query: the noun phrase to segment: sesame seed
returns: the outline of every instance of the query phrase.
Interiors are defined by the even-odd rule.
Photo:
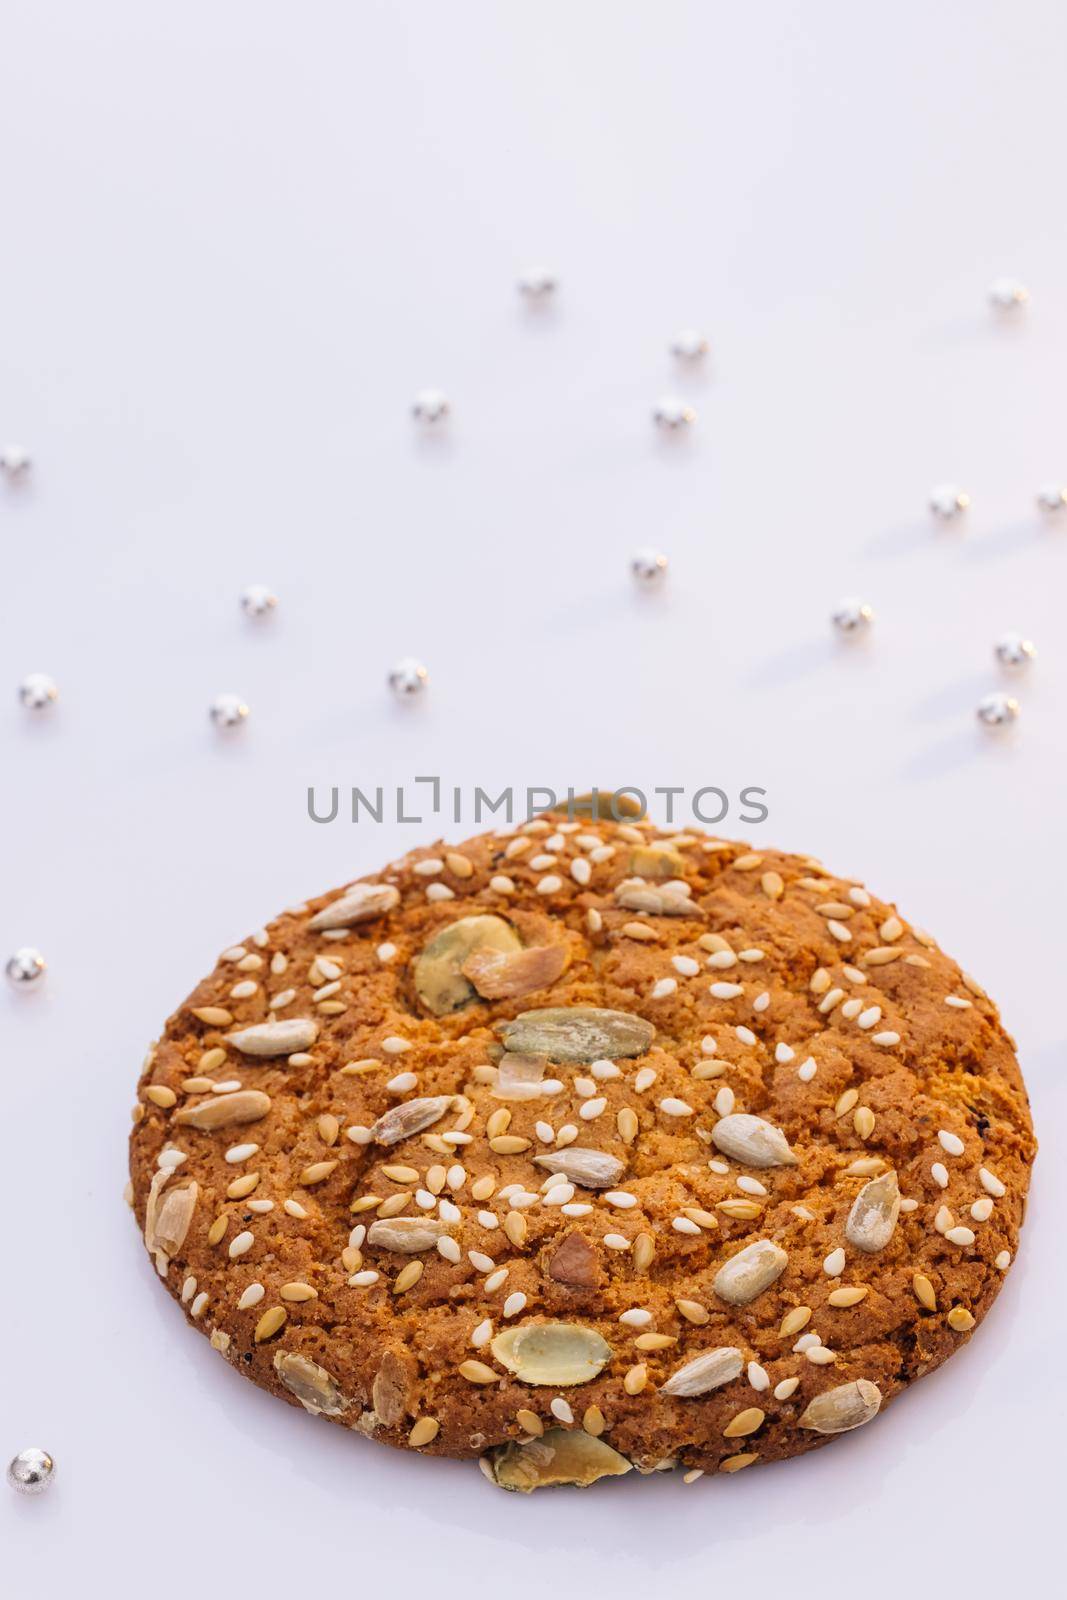
[[[416,1074],[410,1071],[398,1074],[387,1082],[386,1087],[390,1092],[401,1094],[406,1093],[415,1088],[418,1082]]]
[[[1002,1272],[1006,1271],[1010,1265],[1011,1261],[1011,1252],[1005,1249],[999,1252],[994,1260],[994,1264],[998,1270]]]
[[[810,1082],[815,1076],[817,1069],[817,1064],[813,1057],[809,1056],[797,1070],[797,1075],[800,1080],[804,1082]]]
[[[768,992],[764,991],[757,996],[753,1003],[753,1010],[758,1013],[763,1013],[767,1011],[770,1005],[770,996]]]
[[[558,1395],[550,1402],[550,1409],[553,1415],[560,1421],[569,1426],[573,1424],[574,1420],[573,1412],[571,1407],[564,1397]]]
[[[885,1031],[872,1035],[872,1043],[884,1048],[890,1048],[900,1043],[900,1036],[898,1032],[891,1031]]]
[[[689,977],[696,976],[700,970],[699,964],[692,957],[677,955],[672,958],[672,964],[676,971],[683,976]]]
[[[228,1164],[239,1164],[249,1159],[259,1151],[260,1147],[257,1143],[247,1143],[232,1146],[225,1151],[224,1158]]]
[[[931,1176],[936,1184],[943,1189],[948,1186],[949,1178],[947,1170],[943,1163],[939,1162],[932,1163],[930,1171]]]
[[[946,1230],[944,1237],[950,1242],[960,1247],[968,1247],[974,1244],[976,1236],[970,1228],[957,1225]]]
[[[631,1193],[624,1191],[613,1190],[605,1192],[603,1197],[608,1204],[619,1209],[630,1209],[637,1205],[637,1198]]]
[[[981,1167],[979,1173],[980,1181],[988,1193],[996,1198],[1002,1198],[1006,1193],[1006,1188],[1002,1181],[989,1168]]]
[[[699,1235],[701,1231],[700,1227],[692,1220],[683,1216],[675,1216],[672,1220],[672,1228],[677,1232],[682,1234]]]
[[[724,982],[715,982],[710,987],[710,994],[716,999],[730,999],[735,998],[743,994],[743,989],[741,985]]]
[[[965,1148],[963,1140],[953,1132],[941,1128],[937,1136],[942,1147],[948,1155],[957,1157],[963,1155]]]
[[[600,1116],[606,1108],[607,1104],[606,1097],[597,1097],[585,1101],[579,1108],[579,1115],[583,1120],[590,1121]]]
[[[826,1257],[823,1264],[825,1273],[830,1277],[838,1276],[844,1271],[846,1260],[844,1249],[838,1246]]]
[[[652,1313],[644,1308],[632,1308],[622,1313],[617,1320],[628,1326],[639,1327],[646,1327],[652,1320]]]
[[[946,1320],[950,1328],[957,1332],[967,1332],[974,1328],[976,1320],[971,1312],[963,1306],[954,1306],[948,1313]]]
[[[871,1028],[881,1019],[882,1013],[881,1006],[874,1005],[861,1012],[857,1020],[857,1025],[862,1029],[866,1030]]]
[[[747,1377],[752,1388],[758,1392],[766,1391],[770,1386],[770,1379],[765,1369],[757,1361],[750,1361],[747,1366]]]
[[[502,1313],[507,1319],[516,1316],[524,1309],[527,1303],[527,1296],[522,1291],[516,1291],[509,1295],[503,1302]]]
[[[484,1281],[483,1287],[486,1293],[493,1293],[504,1284],[507,1278],[509,1269],[506,1267],[501,1267],[487,1277]]]
[[[782,1380],[775,1386],[773,1391],[775,1399],[782,1400],[787,1399],[794,1393],[800,1382],[800,1378],[796,1375]]]
[[[733,1112],[735,1103],[734,1091],[727,1085],[723,1085],[718,1091],[714,1100],[714,1109],[720,1117],[728,1116]]]
[[[985,1196],[974,1201],[970,1208],[970,1214],[975,1221],[986,1222],[994,1210],[994,1203],[991,1196]]]
[[[686,1117],[694,1114],[693,1108],[687,1102],[675,1097],[666,1097],[659,1102],[659,1109],[666,1115],[672,1117]]]
[[[634,1080],[634,1087],[636,1092],[644,1092],[656,1081],[657,1075],[656,1070],[650,1067],[645,1067],[638,1070]]]
[[[945,998],[945,1004],[950,1007],[957,1009],[967,1009],[972,1007],[973,1002],[967,998],[954,995],[950,995]]]
[[[371,1268],[357,1272],[348,1279],[349,1286],[360,1287],[367,1287],[379,1281],[379,1273]]]
[[[710,968],[727,969],[735,965],[738,959],[732,950],[717,950],[709,957],[706,964]]]
[[[780,1064],[786,1064],[795,1059],[795,1051],[787,1044],[780,1042],[775,1046],[775,1060]]]
[[[740,1025],[735,1028],[735,1033],[740,1042],[750,1046],[755,1046],[757,1043],[757,1037],[754,1032],[744,1025]]]
[[[608,1248],[619,1251],[624,1251],[630,1249],[630,1242],[625,1236],[615,1233],[608,1233],[603,1236],[603,1243]]]
[[[251,1248],[255,1241],[254,1236],[250,1231],[246,1230],[233,1237],[228,1247],[228,1254],[231,1259],[235,1259],[245,1254]]]

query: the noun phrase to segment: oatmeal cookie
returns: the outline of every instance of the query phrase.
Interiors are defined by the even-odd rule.
[[[870,1420],[901,1390],[964,1345],[994,1299],[1016,1249],[1035,1144],[1014,1048],[984,990],[892,907],[810,859],[628,820],[557,813],[458,845],[417,849],[376,876],[294,908],[229,950],[171,1018],[143,1066],[131,1142],[133,1206],[161,1280],[229,1363],[284,1400],[379,1440],[431,1454],[477,1458],[494,1481],[516,1490],[664,1467],[719,1473],[802,1453]]]

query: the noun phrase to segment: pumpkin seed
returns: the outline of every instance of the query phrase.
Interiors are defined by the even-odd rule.
[[[727,1346],[707,1350],[678,1368],[661,1387],[662,1394],[688,1398],[701,1395],[737,1378],[745,1364],[741,1350]]]
[[[399,902],[399,892],[393,885],[357,883],[350,886],[340,897],[311,918],[307,926],[312,930],[326,930],[350,927],[379,916],[393,909]]]
[[[845,1228],[845,1235],[850,1243],[867,1253],[880,1252],[889,1242],[895,1229],[900,1209],[900,1196],[896,1172],[892,1169],[866,1183],[858,1193],[850,1211]]]
[[[643,878],[675,879],[682,876],[685,868],[684,860],[675,849],[664,845],[642,845],[634,848],[630,855],[630,871]]]
[[[267,1115],[271,1105],[270,1097],[260,1090],[241,1090],[216,1096],[195,1106],[184,1108],[175,1114],[174,1121],[204,1131],[212,1131],[229,1126],[257,1121]]]
[[[500,1025],[498,1030],[509,1050],[524,1054],[544,1055],[553,1060],[568,1062],[589,1062],[601,1059],[625,1058],[645,1054],[655,1035],[653,1024],[633,1014],[595,1007],[559,1007],[528,1011]]]
[[[879,1411],[883,1396],[877,1385],[865,1379],[859,1379],[816,1395],[799,1419],[798,1426],[826,1434],[835,1434],[850,1430],[869,1422]]]
[[[618,820],[624,817],[639,818],[643,815],[643,809],[639,801],[626,791],[616,793],[610,790],[595,790],[570,799],[565,808],[573,817],[588,816],[594,820]]]
[[[748,1245],[732,1257],[720,1268],[713,1281],[713,1291],[730,1305],[747,1305],[772,1284],[781,1274],[788,1262],[787,1253],[769,1239],[759,1239]]]
[[[761,1169],[770,1167],[796,1165],[798,1159],[791,1149],[784,1133],[778,1128],[759,1117],[745,1113],[732,1113],[721,1118],[711,1130],[712,1141],[720,1151],[741,1163]]]
[[[532,1323],[505,1330],[492,1341],[491,1350],[498,1361],[522,1381],[537,1385],[566,1387],[591,1381],[611,1359],[612,1351],[604,1339],[592,1329],[568,1323]]]
[[[226,1036],[227,1040],[243,1054],[267,1058],[285,1055],[304,1050],[314,1043],[318,1034],[318,1024],[310,1019],[292,1018],[255,1024]]]
[[[535,1164],[554,1174],[561,1173],[569,1180],[587,1189],[598,1189],[609,1188],[615,1185],[625,1170],[622,1161],[606,1152],[575,1146],[570,1146],[561,1151],[540,1155],[533,1158]]]
[[[371,1140],[385,1146],[391,1146],[420,1132],[437,1121],[445,1114],[452,1102],[452,1096],[423,1097],[403,1102],[391,1108],[380,1116],[370,1128]]]
[[[491,1460],[491,1477],[498,1485],[511,1491],[527,1493],[539,1488],[562,1485],[588,1486],[601,1478],[624,1475],[632,1469],[632,1464],[603,1440],[586,1431],[551,1428],[540,1437],[510,1444],[493,1453]]]
[[[499,916],[480,915],[462,918],[446,926],[427,944],[414,963],[413,975],[416,992],[423,1005],[434,1015],[444,1015],[461,1008],[478,998],[474,988],[460,970],[475,950],[519,951],[521,943],[514,929]]]
[[[341,1392],[332,1376],[321,1366],[299,1354],[280,1350],[275,1353],[273,1364],[280,1380],[310,1414],[333,1416],[341,1414],[351,1403]]]

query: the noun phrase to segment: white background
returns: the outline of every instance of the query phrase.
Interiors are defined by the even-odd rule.
[[[51,1597],[105,1582],[110,1596],[314,1592],[327,1583],[437,1596],[791,1592],[988,1594],[1034,1577],[1059,1549],[1063,1426],[1063,839],[1067,537],[1033,510],[1037,484],[1066,477],[1067,239],[1063,214],[1065,17],[1056,3],[563,4],[6,2],[0,29],[0,433],[34,451],[33,483],[0,490],[0,950],[35,942],[51,962],[42,993],[0,995],[3,1086],[0,1455],[37,1442],[57,1455],[57,1483],[41,1501],[0,1494],[0,1538],[10,1591]],[[155,1284],[121,1200],[127,1110],[144,1045],[220,949],[292,900],[371,869],[436,829],[309,823],[306,785],[397,783],[423,772],[460,784],[762,784],[772,818],[748,837],[812,852],[892,897],[992,989],[1019,1040],[1043,1145],[1022,1256],[979,1337],[874,1426],[804,1461],[698,1484],[638,1479],[526,1500],[492,1491],[474,1467],[398,1455],[301,1416],[238,1380]],[[990,645],[1009,626],[1037,640],[1017,730],[1001,739],[976,726],[974,702],[999,683]],[[843,648],[826,623],[837,597],[855,590],[879,611],[867,645]],[[433,684],[417,706],[390,702],[384,670],[408,650],[427,660]],[[965,531],[933,528],[925,496],[943,478],[963,482],[974,500]],[[670,584],[657,598],[633,592],[627,557],[648,542],[670,553]],[[444,387],[454,406],[446,437],[419,438],[408,405],[425,385]],[[539,261],[561,275],[556,308],[531,316],[514,290],[518,271]],[[1010,327],[990,316],[984,290],[1001,273],[1029,284],[1032,306]],[[695,322],[714,343],[705,372],[680,375],[666,349],[672,332]],[[36,668],[60,680],[61,704],[36,720],[15,705],[14,684]],[[650,406],[676,388],[700,411],[690,438],[658,437]],[[207,702],[229,688],[248,697],[251,720],[229,739],[208,726]],[[265,626],[242,618],[236,595],[253,580],[273,585],[282,604]]]

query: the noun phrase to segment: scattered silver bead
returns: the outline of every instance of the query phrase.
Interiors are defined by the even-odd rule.
[[[412,407],[412,413],[416,420],[426,424],[435,424],[441,422],[448,416],[450,408],[447,396],[441,391],[434,389],[425,389],[416,394]]]
[[[670,351],[675,357],[685,361],[698,361],[708,353],[709,343],[706,337],[696,329],[686,328],[675,334],[670,344]]]
[[[1014,722],[1019,717],[1020,707],[1018,702],[1013,696],[998,691],[985,696],[976,707],[978,719],[984,724],[991,727],[1000,727]]]
[[[405,657],[398,661],[389,672],[387,678],[388,686],[398,698],[405,698],[419,694],[426,688],[429,680],[429,674],[424,664],[412,657]]]
[[[270,614],[277,606],[278,602],[276,595],[265,585],[254,584],[247,587],[240,595],[240,605],[245,614],[250,617],[257,618]]]
[[[632,575],[639,584],[649,587],[661,584],[666,577],[669,565],[667,556],[656,548],[644,547],[635,552],[630,563]]]
[[[249,714],[249,707],[238,694],[224,693],[214,699],[209,708],[210,719],[218,728],[231,728],[243,723]]]
[[[843,598],[831,614],[832,623],[841,633],[852,634],[866,630],[873,622],[875,614],[870,604],[857,597],[852,596]]]
[[[696,421],[696,411],[680,398],[673,396],[663,396],[657,402],[653,410],[653,418],[656,424],[662,428],[674,431],[687,427]]]
[[[558,279],[554,273],[545,268],[533,267],[523,272],[518,279],[518,287],[521,294],[530,301],[542,302],[553,297],[558,287]]]
[[[1001,636],[994,645],[994,652],[997,660],[1004,666],[1015,668],[1026,666],[1036,658],[1036,648],[1032,641],[1016,633],[1010,632]]]
[[[0,469],[10,480],[16,480],[27,474],[32,464],[31,456],[26,448],[14,443],[9,443],[0,448]]]
[[[5,971],[9,982],[17,988],[26,987],[38,982],[44,975],[46,970],[46,962],[41,952],[32,947],[22,947],[14,952],[6,962]]]
[[[19,701],[26,708],[33,711],[39,711],[47,708],[58,699],[58,688],[55,682],[49,675],[42,673],[31,673],[20,682],[17,693]]]
[[[989,286],[987,293],[990,304],[996,311],[1009,311],[1019,309],[1029,301],[1029,293],[1025,286],[1017,280],[1007,277],[996,278]]]
[[[1062,512],[1067,505],[1067,487],[1057,484],[1049,484],[1041,485],[1036,496],[1038,507],[1049,514],[1057,514]]]
[[[929,505],[931,512],[941,520],[950,521],[960,517],[970,506],[970,497],[967,492],[955,484],[946,483],[935,486],[930,492]]]
[[[44,1491],[52,1480],[55,1468],[53,1458],[45,1451],[31,1446],[19,1452],[9,1463],[7,1469],[7,1483],[17,1492],[28,1495],[35,1495]]]

